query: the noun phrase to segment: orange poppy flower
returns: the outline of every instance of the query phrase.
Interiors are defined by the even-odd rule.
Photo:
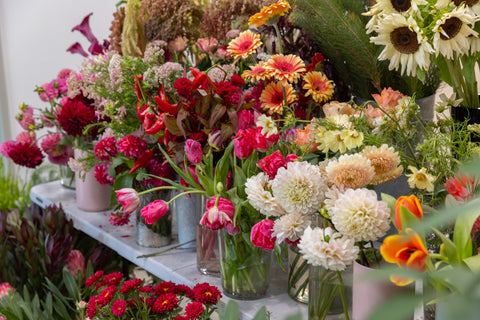
[[[266,70],[265,67],[265,63],[261,60],[259,63],[253,66],[249,66],[251,70],[245,70],[242,75],[243,78],[252,81],[252,82],[257,81],[263,80],[267,78],[269,78],[269,74]]]
[[[321,72],[316,71],[312,71],[305,74],[303,78],[305,82],[303,85],[303,89],[308,90],[305,95],[306,96],[311,95],[315,102],[319,103],[328,101],[332,97],[334,90],[333,82],[326,77],[326,75]]]
[[[395,224],[398,230],[402,230],[401,216],[400,211],[401,213],[401,207],[402,205],[406,207],[407,209],[421,220],[423,217],[423,209],[420,203],[418,198],[414,195],[409,195],[411,196],[400,196],[397,200],[395,206]]]
[[[286,103],[289,104],[296,100],[296,96],[293,92],[293,87],[288,83],[284,86],[279,82],[272,82],[264,89],[260,97],[261,104],[262,110],[268,110],[268,113],[271,114],[275,112],[281,114],[283,113],[283,107],[285,103],[284,99],[283,88],[285,88],[286,98]]]
[[[234,39],[230,42],[227,48],[227,52],[231,54],[235,59],[243,58],[247,57],[254,52],[256,48],[260,46],[262,43],[260,40],[260,35],[254,33],[248,30],[241,33]]]
[[[266,62],[265,67],[272,77],[273,76],[284,84],[288,82],[296,82],[302,73],[306,71],[304,62],[301,58],[295,55],[285,55],[279,54],[273,56]]]
[[[426,261],[429,254],[421,238],[414,230],[407,228],[404,233],[396,235],[389,236],[385,238],[381,247],[380,248],[380,252],[385,261],[392,263],[397,263],[400,267],[404,267],[423,272],[425,271],[427,266]],[[412,282],[414,280],[402,277],[392,276],[391,280],[397,285],[402,286],[406,285]]]
[[[262,8],[261,12],[255,14],[249,18],[249,25],[254,25],[258,27],[266,23],[271,19],[277,16],[283,16],[287,11],[290,7],[289,3],[284,0],[280,0],[275,3],[267,7]]]

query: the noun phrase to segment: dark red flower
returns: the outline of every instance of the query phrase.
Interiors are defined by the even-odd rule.
[[[237,87],[233,85],[226,81],[222,81],[218,83],[217,82],[216,92],[225,102],[227,104],[234,104],[233,98],[234,94],[241,92],[241,90]]]
[[[111,157],[116,157],[118,152],[116,144],[115,137],[106,137],[104,138],[98,142],[94,149],[95,156],[101,160],[104,161],[109,161]]]
[[[98,296],[98,304],[102,306],[103,307],[104,306],[111,301],[117,289],[118,288],[114,285],[110,285],[103,289]]]
[[[175,81],[173,86],[174,88],[180,96],[190,99],[191,98],[192,82],[188,79],[184,77],[183,77],[181,78],[180,78]]]
[[[174,171],[167,161],[162,162],[157,158],[153,158],[148,161],[145,167],[148,174],[151,174],[156,176],[170,179],[174,179]],[[160,179],[154,178],[148,178],[150,179],[145,179],[141,182],[146,186],[154,187],[165,186],[169,184]]]
[[[128,157],[132,159],[140,158],[142,155],[147,149],[148,148],[147,143],[140,138],[136,137],[132,135],[129,135],[124,137],[118,141],[118,150],[123,153]]]
[[[245,82],[243,78],[237,74],[233,74],[231,78],[231,84],[240,88],[241,87],[245,84]]]
[[[109,219],[109,223],[114,226],[122,226],[128,224],[129,222],[130,217],[131,213],[125,213],[125,212],[121,210],[116,212],[111,212],[108,221]]]
[[[44,156],[41,150],[37,145],[30,142],[23,142],[5,141],[0,148],[1,153],[8,158],[9,158],[16,164],[30,168],[35,168],[42,163]]]
[[[154,292],[154,288],[150,285],[146,286],[143,286],[139,288],[139,291],[142,292],[149,293]]]
[[[168,293],[177,293],[176,288],[176,284],[172,282],[167,281],[163,281],[158,284],[157,285],[155,288],[155,294],[159,296]]]
[[[193,291],[192,290],[189,286],[181,284],[177,284],[175,290],[176,288],[176,292],[180,294],[184,294],[184,295],[188,296],[189,293]]]
[[[204,307],[202,303],[200,302],[194,301],[185,306],[185,315],[190,319],[198,319],[203,312],[204,311]]]
[[[72,99],[67,97],[66,99],[62,99],[61,103],[62,107],[57,109],[56,113],[58,122],[64,131],[68,134],[74,136],[82,135],[83,131],[87,125],[94,123],[96,120],[95,112],[93,108],[89,107],[82,102],[80,98],[76,98]]]
[[[178,307],[179,300],[177,296],[173,293],[167,293],[158,297],[155,301],[153,305],[152,310],[156,313],[160,313],[173,310]]]
[[[85,282],[85,286],[88,287],[92,286],[96,282],[104,275],[104,271],[100,271],[102,270],[98,271],[93,275],[88,278]]]
[[[125,314],[126,304],[126,303],[124,300],[120,299],[118,300],[117,300],[112,303],[111,310],[114,315],[119,317]]]
[[[97,298],[96,296],[92,296],[89,300],[86,311],[87,315],[90,319],[93,319],[96,314],[97,310]]]
[[[120,272],[115,272],[105,275],[104,280],[103,279],[104,284],[116,286],[123,278],[124,277],[122,273]]]
[[[212,286],[207,283],[199,283],[192,289],[193,291],[193,299],[202,303],[206,304],[215,305],[221,297],[222,296],[220,291],[214,286]]]
[[[125,281],[120,290],[120,294],[124,294],[130,291],[138,288],[138,287],[144,282],[140,279],[135,278],[135,279]]]
[[[108,171],[108,167],[106,163],[102,163],[97,165],[96,164],[94,171],[95,177],[98,182],[103,185],[112,184],[115,182],[115,179],[109,175]]]

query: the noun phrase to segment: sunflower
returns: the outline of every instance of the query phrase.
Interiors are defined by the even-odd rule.
[[[312,71],[305,74],[303,78],[305,82],[303,85],[303,89],[308,90],[305,95],[306,96],[311,95],[315,102],[319,103],[328,101],[332,97],[334,90],[333,82],[326,77],[326,75],[321,72],[316,71]]]
[[[419,12],[418,5],[425,5],[428,3],[424,0],[377,0],[376,2],[367,13],[363,15],[376,15],[379,13],[385,14],[396,13],[415,13]]]
[[[401,68],[402,75],[406,72],[407,75],[415,76],[416,72],[417,66],[423,69],[427,69],[430,63],[430,54],[434,51],[423,35],[422,32],[412,17],[407,20],[405,17],[399,14],[391,14],[380,22],[377,29],[378,35],[370,38],[372,42],[378,45],[384,45],[385,47],[379,56],[379,60],[385,60],[390,59],[389,70]]]
[[[266,23],[270,25],[269,20],[279,16],[283,16],[291,6],[285,0],[280,0],[268,7],[263,7],[261,11],[255,14],[249,18],[249,25],[255,25],[257,28]]]
[[[243,78],[249,80],[253,82],[263,80],[269,78],[269,74],[265,68],[265,62],[261,61],[259,63],[253,66],[250,66],[250,70],[245,70],[242,75]]]
[[[272,56],[265,64],[265,69],[273,76],[284,84],[288,82],[296,82],[302,73],[306,71],[304,63],[301,58],[295,55],[285,55],[280,54]]]
[[[272,82],[264,89],[260,97],[261,105],[262,110],[268,110],[268,113],[271,114],[275,112],[281,114],[283,113],[284,99],[284,93],[283,89],[285,89],[286,103],[289,104],[296,100],[296,96],[293,92],[293,87],[288,83],[284,86],[279,82]]]
[[[468,13],[465,7],[461,6],[456,8],[454,11],[446,13],[439,19],[436,21],[435,26],[432,30],[434,32],[433,43],[436,55],[441,54],[448,59],[453,59],[453,53],[462,54],[467,53],[469,49],[469,36],[477,37],[478,33],[471,28],[475,21],[475,17]]]
[[[461,6],[462,3],[464,3],[468,12],[473,15],[480,15],[480,1],[478,0],[452,0],[453,3],[457,6]]]
[[[235,59],[243,58],[247,57],[254,52],[256,48],[260,46],[262,43],[260,40],[260,35],[254,33],[249,30],[239,33],[239,36],[232,40],[229,44],[227,48],[227,52],[231,54]]]

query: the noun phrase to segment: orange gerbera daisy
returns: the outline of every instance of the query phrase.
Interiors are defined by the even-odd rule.
[[[262,8],[261,12],[255,14],[249,18],[249,25],[254,25],[258,27],[266,23],[271,19],[277,16],[283,16],[287,11],[290,7],[289,3],[284,0],[280,0],[275,3],[267,7]]]
[[[235,59],[243,58],[247,57],[254,52],[256,48],[260,46],[262,43],[260,40],[260,35],[254,33],[249,30],[239,33],[239,36],[232,40],[229,44],[227,48],[227,52],[231,54]]]
[[[301,73],[305,72],[305,65],[301,58],[295,55],[285,55],[280,54],[272,56],[266,63],[265,67],[272,77],[273,76],[284,84],[284,85],[288,82],[296,82],[301,75]]]
[[[267,78],[269,78],[270,75],[265,68],[265,62],[261,61],[259,63],[253,66],[250,66],[250,70],[245,70],[242,75],[243,78],[252,81],[252,82],[257,81],[263,80]]]
[[[303,85],[303,89],[308,90],[305,95],[306,96],[311,95],[315,102],[319,103],[328,101],[332,97],[334,90],[333,82],[326,77],[326,75],[321,72],[317,71],[312,71],[305,74],[303,78],[305,82]]]
[[[285,88],[286,98],[286,103],[289,104],[296,100],[296,96],[293,92],[293,87],[288,83],[284,86],[279,82],[272,82],[264,89],[260,97],[261,105],[262,109],[267,110],[269,114],[275,113],[283,114],[284,98],[283,88]]]

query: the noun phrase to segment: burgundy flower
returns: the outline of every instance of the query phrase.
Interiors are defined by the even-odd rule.
[[[174,178],[174,171],[167,161],[161,161],[157,158],[151,158],[147,163],[145,167],[148,174],[152,174],[152,175],[165,178],[172,179]],[[161,179],[151,177],[151,178],[142,180],[142,184],[148,187],[156,187],[165,186],[169,184]]]
[[[111,212],[108,221],[109,219],[109,223],[114,226],[121,226],[125,225],[129,223],[130,216],[131,214],[130,213],[126,213],[122,211],[119,211],[115,212]]]
[[[226,81],[222,81],[218,83],[217,82],[216,92],[225,102],[227,104],[234,104],[233,100],[232,102],[232,97],[235,93],[239,93],[241,90],[237,87],[233,85]]]
[[[118,152],[116,144],[115,137],[105,137],[97,143],[94,149],[95,156],[101,160],[104,161],[109,161],[111,157],[116,157]]]
[[[272,220],[264,219],[258,223],[253,226],[251,232],[251,241],[254,246],[262,248],[268,250],[272,250],[275,245],[276,237],[272,237],[273,229],[274,222]]]
[[[191,97],[192,83],[189,79],[188,79],[184,77],[177,79],[174,83],[173,88],[177,91],[178,95],[189,99]]]
[[[86,287],[89,287],[96,283],[103,275],[104,273],[104,271],[99,270],[101,271],[98,271],[93,275],[86,279],[85,284]]]
[[[121,272],[115,272],[105,275],[103,282],[103,283],[108,285],[111,286],[115,286],[119,283],[120,283],[124,276],[123,275]]]
[[[167,311],[173,310],[178,307],[179,301],[179,300],[175,294],[171,293],[167,293],[158,297],[154,302],[152,310],[157,313],[161,313]]]
[[[264,172],[268,175],[270,179],[274,179],[277,173],[278,169],[282,167],[286,168],[286,163],[285,159],[281,153],[279,150],[276,151],[270,155],[265,157],[257,162],[257,166]]]
[[[4,156],[11,159],[16,164],[30,168],[34,168],[41,164],[43,160],[44,156],[40,148],[36,144],[21,142],[7,141],[2,144],[0,150]]]
[[[194,301],[185,306],[185,315],[190,319],[198,319],[203,312],[204,311],[204,307],[202,303],[200,302]]]
[[[196,285],[195,285],[193,289],[192,288],[193,293],[192,298],[195,300],[208,305],[215,305],[222,296],[220,291],[214,286],[212,286],[207,283],[200,283]]]
[[[57,113],[56,111],[58,121],[63,130],[68,134],[74,136],[82,135],[83,130],[86,126],[95,122],[96,118],[94,109],[87,106],[81,101],[75,98],[75,99],[68,98],[66,99],[62,99],[62,107],[57,109]]]
[[[73,28],[72,31],[78,31],[84,35],[91,44],[88,50],[92,55],[98,55],[103,53],[107,48],[108,50],[109,42],[106,40],[104,40],[103,45],[100,45],[98,40],[93,34],[90,27],[89,22],[90,16],[94,13],[90,13],[83,19],[81,23]],[[79,53],[87,58],[88,55],[83,49],[81,45],[77,42],[66,50],[72,53]]]
[[[129,135],[124,137],[118,141],[118,150],[123,153],[128,157],[132,159],[140,158],[142,155],[147,149],[148,148],[147,143],[140,138],[136,137],[132,135]]]
[[[150,203],[146,206],[141,209],[141,218],[142,216],[145,220],[146,225],[147,224],[151,224],[155,223],[158,219],[164,216],[168,211],[169,210],[168,205],[164,200],[155,200],[154,202]]]
[[[109,175],[108,170],[108,165],[104,163],[102,163],[95,166],[94,173],[96,179],[100,184],[104,185],[113,184],[115,181],[115,179]]]
[[[163,281],[159,283],[158,283],[155,288],[154,290],[156,295],[159,296],[168,293],[177,293],[177,288],[175,283],[168,281]]]
[[[104,306],[111,301],[117,289],[118,288],[114,285],[110,285],[106,287],[106,288],[102,290],[98,296],[98,301],[99,305]]]
[[[237,74],[233,74],[231,78],[231,84],[240,88],[241,87],[245,84],[245,82],[243,78]]]
[[[112,303],[111,310],[114,315],[119,317],[125,314],[126,307],[126,303],[124,300],[120,299],[118,300],[117,300]]]
[[[135,279],[125,281],[120,290],[120,294],[124,294],[132,290],[135,290],[144,282],[140,279],[135,278]]]

